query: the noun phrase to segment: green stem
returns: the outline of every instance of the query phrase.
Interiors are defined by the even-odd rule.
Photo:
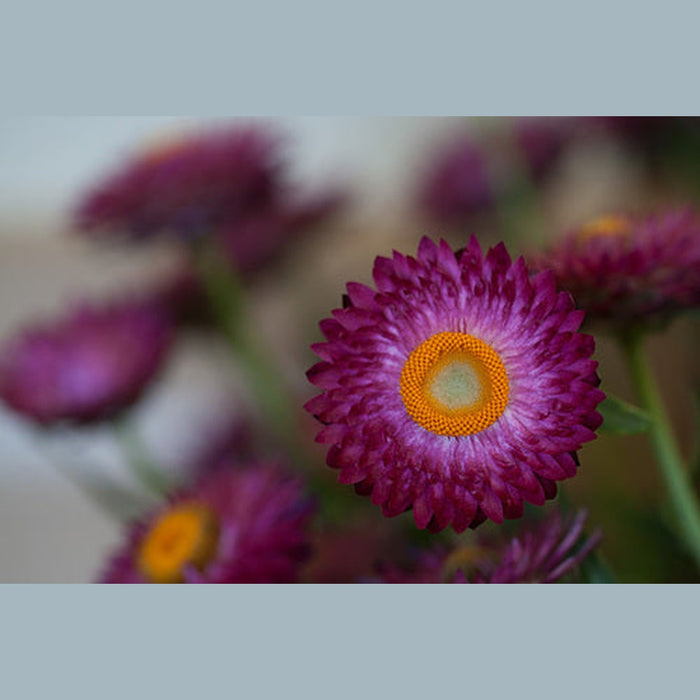
[[[124,421],[119,421],[114,424],[117,438],[127,462],[137,480],[148,491],[161,498],[173,490],[174,485],[161,471],[150,456],[132,425]]]
[[[623,346],[626,352],[631,373],[642,403],[652,419],[650,433],[659,466],[672,504],[676,514],[679,530],[684,541],[700,569],[700,507],[693,491],[691,482],[672,432],[669,420],[660,393],[644,350],[641,335],[636,334],[623,340]]]
[[[316,456],[311,453],[300,431],[296,413],[296,404],[291,401],[285,380],[266,348],[261,346],[254,326],[248,314],[245,291],[235,270],[226,260],[213,241],[204,239],[194,253],[199,278],[203,286],[216,321],[236,357],[242,365],[251,390],[263,413],[267,426],[285,451],[287,456],[297,469],[304,474],[311,490],[321,500],[321,514],[331,521],[342,520],[345,514],[355,506],[356,500],[350,493],[316,474]]]
[[[285,381],[274,362],[269,359],[266,349],[259,344],[246,307],[244,290],[235,271],[211,243],[204,243],[196,252],[199,275],[217,322],[235,354],[244,366],[250,386],[263,411],[268,424],[295,461],[304,461],[303,452],[300,446],[297,423],[285,387]]]

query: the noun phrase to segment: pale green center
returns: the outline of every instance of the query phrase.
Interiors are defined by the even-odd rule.
[[[448,410],[455,411],[473,406],[479,402],[483,396],[484,388],[480,374],[471,363],[461,358],[455,358],[443,365],[435,374],[427,388],[433,400]]]

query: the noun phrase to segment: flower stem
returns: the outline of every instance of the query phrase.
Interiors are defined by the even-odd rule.
[[[285,381],[274,362],[269,359],[266,349],[260,344],[248,314],[244,290],[236,272],[211,241],[205,241],[196,251],[195,258],[200,279],[217,322],[233,351],[244,367],[250,386],[264,413],[267,423],[289,454],[292,460],[297,463],[309,462],[300,443],[298,427],[285,385]]]
[[[199,278],[203,286],[216,321],[228,342],[233,353],[243,366],[252,391],[262,410],[267,426],[285,452],[288,459],[305,477],[311,492],[321,500],[321,516],[332,522],[342,522],[344,515],[356,507],[356,499],[353,494],[342,489],[317,473],[317,457],[313,454],[299,429],[299,423],[295,414],[296,405],[291,399],[285,380],[274,361],[259,341],[255,328],[248,314],[245,291],[235,270],[225,259],[213,241],[204,240],[194,252]]]
[[[672,504],[676,514],[679,532],[686,546],[695,559],[696,564],[700,569],[700,506],[693,492],[691,481],[682,459],[671,429],[670,422],[643,346],[642,337],[639,333],[624,339],[623,344],[628,360],[631,373],[642,403],[652,420],[650,434],[657,460]]]
[[[133,426],[125,421],[116,421],[115,428],[117,437],[127,462],[137,480],[147,491],[161,498],[173,490],[174,484],[162,473],[148,453]]]

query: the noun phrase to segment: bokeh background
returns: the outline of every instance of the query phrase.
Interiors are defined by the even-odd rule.
[[[241,120],[271,124],[287,135],[287,156],[292,177],[310,188],[332,181],[347,189],[348,202],[331,220],[299,240],[275,265],[256,276],[250,287],[255,317],[266,341],[302,398],[313,394],[303,374],[315,359],[308,346],[321,338],[316,323],[338,305],[346,280],[370,282],[373,257],[396,249],[411,253],[422,235],[442,236],[457,247],[475,233],[485,245],[504,239],[513,251],[524,253],[544,245],[567,229],[611,211],[649,211],[665,205],[700,205],[699,150],[693,121],[666,120],[590,129],[558,150],[544,178],[523,177],[524,161],[513,140],[517,119],[505,118],[298,118]],[[108,298],[139,288],[147,289],[177,270],[182,258],[177,245],[162,241],[136,247],[90,242],[71,228],[69,212],[85,189],[139,145],[184,129],[234,123],[237,119],[199,119],[167,117],[18,118],[0,120],[0,343],[25,325],[61,312],[72,300]],[[76,431],[42,432],[0,404],[0,582],[68,582],[93,580],[106,555],[121,540],[121,528],[93,505],[79,489],[76,479],[105,473],[129,487],[131,478],[109,429],[94,426]],[[645,436],[604,436],[582,449],[580,474],[562,486],[568,499],[589,509],[591,523],[604,529],[603,554],[623,581],[694,580],[691,566],[655,516],[663,502],[663,491]],[[174,473],[181,473],[216,424],[238,414],[249,400],[241,377],[220,339],[202,329],[181,333],[164,371],[132,412],[133,422],[159,463]],[[419,191],[440,151],[466,137],[487,156],[489,178],[498,183],[517,182],[495,206],[478,209],[459,220],[448,220],[420,206]],[[687,317],[652,339],[652,355],[684,454],[692,453],[697,431],[691,389],[697,385],[698,320]],[[613,342],[597,334],[597,352],[604,389],[634,402],[624,366]]]

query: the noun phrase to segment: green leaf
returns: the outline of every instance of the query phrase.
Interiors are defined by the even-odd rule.
[[[609,394],[606,399],[599,405],[598,410],[603,415],[604,421],[601,427],[601,431],[616,434],[633,434],[645,432],[650,427],[652,422],[650,417],[645,411]]]

